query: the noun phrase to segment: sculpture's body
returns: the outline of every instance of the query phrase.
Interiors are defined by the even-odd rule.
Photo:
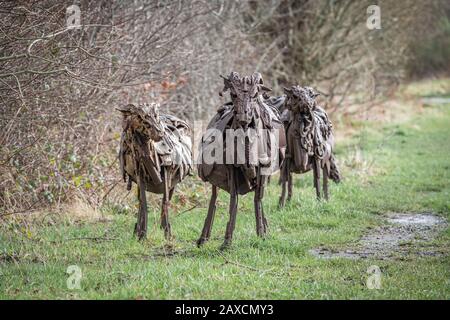
[[[286,186],[288,190],[288,202],[292,196],[292,173],[304,173],[313,169],[314,181],[317,197],[320,198],[320,182],[321,170],[323,175],[323,191],[325,199],[328,199],[328,177],[337,183],[340,181],[340,174],[333,155],[334,139],[332,129],[332,125],[326,113],[321,107],[317,106],[315,99],[318,94],[312,89],[308,87],[293,86],[289,89],[285,89],[286,96],[283,102],[281,98],[276,101],[280,107],[281,117],[284,123],[287,141],[286,158],[281,167],[281,172],[280,181],[282,185],[282,192],[279,203],[280,207],[284,207],[286,200]]]
[[[208,126],[208,130],[202,138],[202,142],[200,150],[201,161],[198,166],[199,176],[212,184],[212,195],[202,234],[197,243],[199,246],[209,239],[215,212],[215,205],[217,197],[217,187],[230,193],[230,217],[226,230],[223,248],[231,244],[236,219],[238,199],[238,194],[245,194],[255,190],[254,199],[257,235],[263,237],[267,230],[267,223],[262,206],[262,200],[267,177],[274,172],[273,167],[279,159],[284,157],[285,140],[283,127],[278,115],[278,111],[265,103],[261,92],[269,90],[264,85],[260,74],[256,73],[249,77],[240,78],[237,73],[232,72],[228,78],[224,78],[224,91],[230,90],[231,102],[223,105]],[[217,142],[217,139],[222,139],[223,143],[219,156],[222,161],[207,162],[206,156],[211,145]],[[228,133],[247,133],[257,131],[257,135],[241,138],[243,152],[239,153],[239,136],[237,143],[234,138],[228,140]],[[250,161],[251,156],[255,155],[256,161]],[[255,145],[258,150],[254,152]],[[276,148],[272,147],[275,142]],[[273,156],[276,152],[275,160]]]
[[[128,187],[130,191],[132,182],[136,183],[138,188],[139,204],[138,221],[135,228],[135,232],[140,240],[146,236],[147,228],[147,208],[145,190],[154,193],[163,194],[161,220],[161,226],[164,230],[167,240],[171,235],[171,230],[168,215],[169,204],[176,185],[188,175],[192,166],[191,139],[189,133],[190,129],[187,123],[173,116],[167,115],[159,115],[156,105],[147,105],[137,106],[131,104],[119,109],[123,114],[123,129],[120,146],[119,159],[124,180],[128,179]]]

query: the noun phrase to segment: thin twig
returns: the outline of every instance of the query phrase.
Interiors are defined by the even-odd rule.
[[[265,270],[261,270],[254,267],[236,262],[228,259],[219,251],[218,250],[219,255],[225,260],[225,264],[232,264],[242,268],[245,268],[250,270],[259,272],[261,275],[271,271],[273,270],[273,268],[271,269]]]
[[[118,238],[98,237],[78,237],[76,238],[69,238],[58,241],[52,241],[52,243],[58,242],[71,241],[84,240],[101,241],[114,241],[120,239]]]
[[[179,213],[176,215],[177,217],[182,214],[193,210],[194,209],[198,207],[198,204],[197,204],[192,207]]]

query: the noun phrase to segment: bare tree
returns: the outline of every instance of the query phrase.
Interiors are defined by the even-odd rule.
[[[94,205],[98,204],[116,183],[115,160],[116,138],[114,132],[119,120],[112,112],[114,106],[151,100],[184,117],[192,118],[192,111],[202,112],[198,106],[213,104],[210,85],[206,85],[216,68],[229,68],[222,60],[227,53],[226,37],[235,42],[230,32],[223,31],[226,26],[216,15],[217,7],[202,1],[175,0],[169,1],[80,1],[75,3],[80,9],[81,26],[73,28],[67,25],[67,9],[73,1],[0,1],[0,107],[1,111],[0,126],[0,177],[0,206],[4,208],[25,210],[41,204],[60,202],[75,195]],[[225,41],[217,41],[219,34],[225,35]],[[207,60],[210,64],[209,68],[204,64]]]

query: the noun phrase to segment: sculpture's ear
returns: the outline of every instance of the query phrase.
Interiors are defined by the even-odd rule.
[[[159,103],[156,103],[152,102],[149,106],[149,111],[151,111],[152,116],[157,120],[159,120]]]
[[[259,85],[260,90],[269,92],[273,90],[272,89],[266,86],[261,84],[262,85]]]
[[[231,83],[229,79],[222,75],[220,75],[221,79],[222,77],[224,81],[224,86],[222,90],[219,92],[219,96],[222,97],[223,97],[224,92],[225,92],[231,88]]]
[[[252,75],[252,79],[253,83],[254,83],[262,85],[264,83],[263,80],[262,75],[258,72],[254,72]]]
[[[133,108],[134,110],[135,106],[133,104],[129,104],[127,105],[118,107],[115,109],[123,113],[130,113]]]
[[[284,87],[284,91],[287,95],[291,95],[292,94],[292,90],[293,89],[289,88]]]
[[[264,82],[262,76],[259,72],[256,72],[252,74],[252,79],[253,83],[254,83],[258,85],[258,90],[260,91],[264,91],[269,92],[267,91],[272,91],[272,89],[264,85]]]
[[[319,93],[313,89],[311,89],[311,97],[314,99],[320,95],[320,93]]]
[[[157,115],[159,115],[159,104],[157,103],[152,103],[153,109],[154,109],[154,113]]]
[[[308,92],[309,96],[314,99],[321,94],[317,92],[314,88],[307,86],[305,87],[304,87]]]
[[[160,118],[160,113],[159,111],[160,107],[159,103],[153,103],[154,107],[154,110],[155,118],[158,122]]]

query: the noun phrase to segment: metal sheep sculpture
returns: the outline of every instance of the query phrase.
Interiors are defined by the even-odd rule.
[[[132,182],[136,183],[138,188],[139,205],[138,218],[135,227],[135,233],[139,239],[145,238],[147,233],[147,205],[145,191],[162,194],[161,225],[167,240],[171,238],[171,227],[169,221],[169,204],[177,184],[189,174],[192,168],[192,161],[190,129],[187,123],[174,116],[159,114],[157,104],[145,104],[137,106],[132,103],[118,109],[123,115],[123,130],[120,143],[119,160],[124,181],[128,181],[127,189],[131,190]]]
[[[217,187],[230,193],[229,220],[226,228],[225,239],[221,249],[227,248],[231,243],[236,220],[238,196],[255,191],[254,201],[257,235],[263,238],[267,230],[267,220],[264,214],[262,203],[267,178],[276,170],[268,170],[265,174],[264,169],[272,168],[276,160],[284,158],[285,140],[283,126],[279,118],[278,110],[264,102],[263,92],[271,90],[264,86],[260,73],[255,73],[251,76],[241,77],[234,71],[228,77],[224,77],[224,88],[220,94],[229,90],[232,101],[220,107],[217,113],[210,122],[200,144],[200,156],[202,161],[198,164],[198,172],[202,180],[212,184],[212,194],[206,219],[201,235],[197,242],[199,247],[209,239],[216,209]],[[208,162],[206,158],[212,147],[218,140],[224,143],[216,155],[218,161]],[[243,133],[232,139],[227,135],[231,133]],[[239,142],[244,151],[239,153]],[[256,154],[254,161],[250,161],[251,156]],[[255,135],[247,134],[250,132],[259,132]],[[279,144],[274,147],[274,142]],[[276,155],[276,159],[270,155]]]
[[[283,121],[285,129],[287,142],[286,158],[281,167],[280,182],[282,186],[282,193],[278,203],[281,208],[286,204],[286,187],[288,202],[292,196],[293,180],[292,173],[305,173],[313,169],[314,182],[317,198],[320,199],[320,184],[321,170],[323,175],[323,191],[325,199],[328,199],[328,177],[337,183],[342,180],[333,154],[334,140],[332,125],[325,110],[316,104],[316,98],[319,94],[309,87],[291,86],[293,87],[284,89],[286,96],[272,101],[272,104],[280,106],[281,117]]]

